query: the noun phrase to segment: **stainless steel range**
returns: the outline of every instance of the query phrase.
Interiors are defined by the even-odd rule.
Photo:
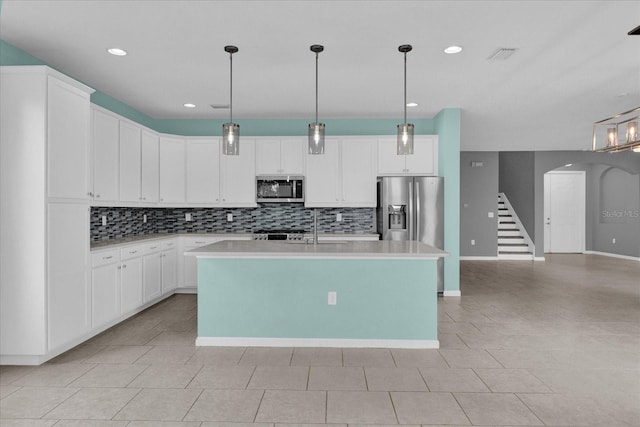
[[[283,240],[302,241],[304,238],[304,230],[258,230],[253,232],[253,240]]]

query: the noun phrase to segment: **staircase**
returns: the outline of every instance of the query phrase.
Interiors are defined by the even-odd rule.
[[[509,202],[504,193],[499,193],[498,198],[498,259],[511,260],[534,260],[534,247],[532,242]]]

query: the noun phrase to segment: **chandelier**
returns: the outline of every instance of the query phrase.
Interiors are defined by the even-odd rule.
[[[593,135],[592,150],[596,152],[615,152],[629,150],[640,152],[640,139],[638,133],[638,123],[640,119],[640,107],[635,108],[593,123]]]

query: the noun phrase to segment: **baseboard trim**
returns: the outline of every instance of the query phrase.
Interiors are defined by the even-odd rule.
[[[498,260],[498,256],[460,256],[459,258],[462,262],[462,260],[477,261],[493,261]]]
[[[448,290],[450,291],[445,290],[444,292],[443,290],[443,297],[461,297],[461,291],[459,290]]]
[[[250,337],[196,337],[196,346],[220,346],[243,347],[322,347],[345,348],[387,348],[410,349],[439,349],[439,340],[403,340],[381,339],[341,339],[309,338],[272,338]]]
[[[197,287],[183,287],[181,288],[176,288],[174,291],[174,293],[179,294],[197,294]]]
[[[636,257],[617,254],[604,252],[594,251],[585,251],[584,254],[597,255],[611,257],[628,260],[635,261],[639,261],[640,263],[640,257]]]
[[[534,257],[534,261],[545,261],[545,257],[544,256],[542,257]]]

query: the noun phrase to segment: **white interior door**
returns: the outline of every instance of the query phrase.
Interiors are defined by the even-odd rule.
[[[585,229],[585,171],[553,171],[545,174],[544,179],[544,205],[545,217],[544,240],[545,252],[560,253],[584,253]]]

